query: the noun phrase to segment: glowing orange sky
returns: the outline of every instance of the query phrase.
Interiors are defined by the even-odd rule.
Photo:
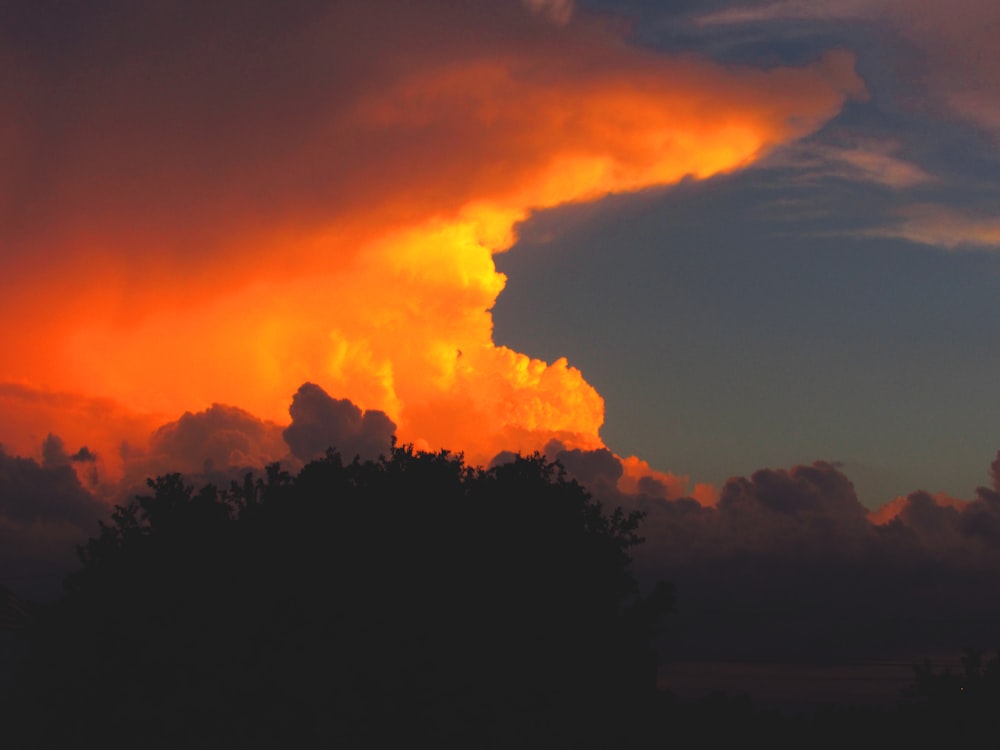
[[[224,401],[280,424],[297,387],[308,380],[367,409],[382,409],[396,422],[401,441],[465,451],[473,461],[486,461],[499,450],[536,450],[556,436],[568,447],[599,448],[605,403],[567,361],[542,362],[493,343],[491,310],[506,282],[492,258],[516,242],[516,224],[536,210],[745,167],[771,148],[814,131],[864,90],[848,54],[834,53],[805,68],[760,71],[661,55],[626,45],[617,25],[585,17],[557,26],[515,4],[494,14],[461,9],[462,34],[433,15],[441,3],[380,18],[350,2],[321,20],[270,42],[236,94],[226,93],[226,71],[243,61],[237,49],[165,46],[151,67],[111,59],[54,86],[53,104],[26,99],[10,82],[45,76],[15,58],[5,91],[14,126],[0,135],[0,154],[21,150],[13,171],[28,187],[6,197],[1,245],[8,278],[0,305],[1,382],[14,383],[1,442],[25,453],[37,451],[37,436],[57,430],[71,446],[88,442],[105,453],[147,424]],[[105,413],[69,418],[32,405],[45,393],[77,394],[82,403],[107,405]],[[45,129],[58,114],[63,130],[54,136]]]

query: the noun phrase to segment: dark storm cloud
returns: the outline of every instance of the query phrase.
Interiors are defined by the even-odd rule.
[[[662,645],[667,658],[750,658],[819,660],[833,658],[910,657],[973,645],[990,647],[1000,621],[1000,605],[990,593],[1000,587],[1000,456],[991,467],[991,486],[979,488],[971,502],[916,491],[873,514],[862,506],[848,477],[832,462],[761,471],[725,482],[714,505],[669,494],[674,490],[650,474],[629,485],[626,461],[605,450],[571,450],[554,440],[546,449],[606,507],[620,506],[646,514],[640,532],[646,542],[633,550],[636,570],[645,586],[660,578],[676,584],[678,609],[667,622]],[[6,570],[51,570],[56,559],[69,570],[68,550],[94,532],[94,523],[103,511],[80,484],[56,435],[46,440],[50,466],[0,453],[0,529],[15,542],[6,544],[0,558]],[[162,426],[151,441],[157,453],[129,459],[133,470],[163,461],[165,470],[187,469],[186,481],[199,486],[208,480],[222,487],[241,476],[234,466],[250,467],[250,454],[263,461],[262,446],[273,452],[285,450],[278,428],[237,409],[218,406]],[[347,457],[373,457],[388,450],[394,426],[383,413],[363,411],[349,401],[335,399],[308,382],[295,394],[290,408],[292,423],[283,434],[295,457],[285,456],[293,465],[322,454],[331,446]],[[128,496],[149,491],[137,483],[129,488]],[[501,453],[493,464],[513,458]]]
[[[306,382],[294,395],[289,408],[292,423],[286,427],[257,417],[240,408],[216,403],[202,412],[186,412],[178,419],[161,425],[150,435],[147,448],[126,443],[120,448],[126,476],[116,485],[101,488],[108,502],[129,502],[135,495],[147,493],[147,479],[172,473],[181,473],[189,485],[200,486],[210,483],[227,488],[232,480],[242,481],[248,471],[262,476],[266,465],[277,462],[290,471],[297,471],[305,461],[323,456],[328,448],[338,450],[348,461],[358,454],[364,459],[373,459],[389,451],[395,426],[383,412],[371,410],[364,412],[348,400],[333,399],[317,386]],[[53,454],[69,463],[64,450],[57,452]]]
[[[606,507],[620,506],[646,514],[640,530],[645,542],[634,550],[636,568],[646,586],[661,578],[677,586],[678,610],[668,623],[662,645],[670,659],[723,658],[804,659],[917,657],[975,645],[992,649],[1000,622],[1000,604],[991,593],[1000,589],[1000,453],[992,468],[992,488],[980,487],[973,501],[962,501],[917,491],[872,514],[861,504],[847,475],[835,464],[823,462],[783,469],[765,469],[726,481],[714,507],[686,497],[669,499],[661,482],[649,477],[636,483],[637,491],[624,493],[616,484],[623,475],[623,461],[606,451],[567,451],[552,443],[549,452]]]
[[[89,525],[102,515],[103,509],[81,485],[67,458],[64,463],[44,463],[40,465],[32,459],[9,455],[0,448],[0,517],[9,522],[20,524],[70,523],[77,525]],[[46,442],[49,447],[49,459],[53,458],[53,446],[57,444],[62,447],[58,437],[50,435]]]
[[[853,487],[845,475],[828,463],[817,463],[811,466],[800,466],[787,470],[759,470],[749,478],[731,478],[722,489],[716,511],[723,533],[746,550],[771,551],[783,548],[784,553],[811,556],[819,554],[851,554],[866,542],[871,531],[866,511],[858,500]]]
[[[332,398],[320,387],[311,383],[304,383],[295,394],[289,411],[293,421],[283,432],[284,439],[295,456],[304,461],[323,456],[328,449],[335,449],[348,461],[356,455],[364,459],[374,459],[389,452],[396,425],[382,412],[377,410],[363,411],[349,400]]]
[[[1000,548],[997,538],[974,541],[975,529],[989,529],[977,515],[995,516],[978,500],[962,510],[941,506],[925,493],[913,493],[899,517],[883,526],[872,524],[846,476],[827,463],[781,471],[769,470],[726,482],[716,509],[637,499],[636,505],[649,513],[646,548],[640,552],[642,568],[668,576],[674,571],[683,603],[679,621],[694,648],[756,650],[760,654],[820,658],[850,654],[900,653],[913,656],[915,651],[958,649],[969,644],[991,645],[1000,616],[1000,605],[984,594],[1000,584]]]
[[[97,455],[86,446],[82,446],[77,452],[68,457],[74,462],[94,463],[97,459]]]
[[[618,488],[619,481],[625,472],[621,459],[606,448],[591,450],[569,449],[560,440],[553,440],[547,443],[543,452],[548,460],[558,462],[566,472],[567,477],[580,483],[596,498],[602,502],[610,504],[620,504],[625,496]],[[505,451],[496,455],[489,464],[492,467],[515,461],[516,453]]]
[[[568,476],[583,485],[596,497],[606,504],[613,505],[620,504],[630,498],[640,496],[664,499],[677,499],[686,495],[688,490],[687,478],[653,470],[645,463],[634,457],[623,459],[606,448],[587,450],[575,448],[571,449],[557,438],[547,443],[543,452],[550,461],[556,461],[565,469]],[[497,455],[490,464],[495,465],[513,460],[513,453],[506,452]],[[708,496],[699,499],[703,503],[710,503]]]
[[[995,489],[982,487],[977,490],[977,497],[968,502],[945,498],[918,491],[894,502],[892,512],[896,515],[888,522],[902,525],[918,540],[922,548],[935,558],[945,557],[971,565],[984,556],[1000,561],[1000,494]]]
[[[198,487],[211,483],[226,489],[232,481],[241,481],[249,471],[261,475],[266,464],[287,459],[288,452],[281,435],[281,425],[258,418],[242,409],[220,404],[214,404],[202,412],[186,412],[177,419],[163,424],[154,430],[145,442],[122,442],[118,450],[125,474],[116,482],[102,485],[95,490],[106,504],[126,504],[149,492],[147,480],[173,473],[184,474],[186,484]]]
[[[593,492],[603,494],[615,492],[619,480],[624,472],[620,459],[609,450],[605,448],[594,450],[568,449],[558,441],[552,441],[545,447],[545,454],[552,460],[557,460],[566,470],[568,474]]]
[[[287,451],[281,437],[281,427],[274,423],[262,420],[240,408],[214,403],[209,409],[195,413],[187,412],[177,420],[159,427],[150,438],[149,450],[145,458],[145,468],[153,473],[176,472],[193,474],[228,468],[259,468],[270,462],[281,459]]]
[[[51,468],[59,466],[68,466],[70,463],[70,456],[66,453],[63,440],[50,432],[42,443],[42,465],[47,468]]]
[[[64,441],[57,435],[49,433],[42,444],[42,463],[44,467],[49,468],[60,466],[68,466],[72,463],[95,463],[98,457],[87,446],[83,446],[73,454],[69,454],[66,450]]]
[[[42,467],[47,468],[68,467],[74,464],[90,464],[89,469],[84,475],[88,487],[92,489],[99,484],[99,474],[97,464],[98,456],[85,445],[73,454],[69,454],[61,437],[49,432],[42,444]]]
[[[56,435],[46,439],[47,458],[58,463],[41,465],[32,459],[10,455],[0,448],[0,581],[14,588],[20,593],[35,596],[52,596],[57,592],[63,575],[72,569],[75,559],[75,546],[98,532],[98,520],[106,517],[106,510],[82,485],[64,453],[58,453],[63,444]]]

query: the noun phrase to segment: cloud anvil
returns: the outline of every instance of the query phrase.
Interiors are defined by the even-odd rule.
[[[246,17],[169,10],[157,3],[106,18],[97,27],[82,9],[76,44],[50,49],[55,39],[9,48],[0,85],[9,124],[0,142],[5,159],[1,244],[7,276],[0,341],[7,352],[0,379],[41,390],[114,400],[128,410],[172,416],[223,401],[270,420],[287,421],[287,399],[306,380],[394,419],[401,439],[431,448],[447,446],[483,462],[501,449],[536,450],[554,438],[585,449],[602,446],[603,399],[565,359],[548,364],[493,344],[491,310],[505,284],[491,257],[516,242],[516,224],[538,210],[742,168],[776,146],[814,131],[864,90],[848,52],[833,52],[809,66],[756,70],[646,51],[623,43],[624,28],[596,16],[541,13],[511,4],[433,2],[384,14],[368,3],[340,3],[319,14],[289,12],[278,21],[260,9]],[[22,412],[26,429],[1,436],[8,445],[25,451],[52,427]],[[60,424],[65,439],[86,443],[87,435]]]

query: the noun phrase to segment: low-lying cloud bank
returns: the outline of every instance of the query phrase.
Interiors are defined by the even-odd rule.
[[[0,445],[0,571],[3,583],[15,589],[31,592],[41,596],[51,596],[59,591],[59,581],[75,562],[75,545],[98,531],[97,521],[106,515],[106,508],[85,489],[65,453],[56,453],[62,447],[57,438],[46,439],[44,463],[8,454]],[[52,461],[64,457],[66,462]]]
[[[332,448],[349,460],[356,456],[365,461],[389,452],[395,426],[384,413],[374,410],[363,411],[349,401],[334,399],[318,386],[305,382],[294,395],[290,408],[291,424],[284,426],[259,418],[238,407],[217,404],[197,413],[188,412],[154,430],[145,443],[123,441],[113,463],[124,468],[110,479],[101,475],[101,469],[110,462],[84,445],[71,453],[60,436],[49,434],[41,444],[41,460],[16,455],[0,446],[0,581],[23,594],[49,599],[59,593],[61,579],[76,563],[75,547],[99,532],[98,522],[107,518],[113,505],[126,503],[136,495],[147,493],[146,479],[169,473],[182,473],[193,486],[212,483],[224,488],[251,472],[260,474],[268,463],[276,462],[293,471]]]
[[[991,486],[978,488],[972,501],[915,491],[872,512],[861,504],[847,475],[826,461],[784,469],[765,469],[726,481],[716,499],[676,496],[677,485],[651,476],[631,480],[626,462],[607,451],[568,451],[556,449],[549,454],[607,505],[645,512],[642,533],[646,540],[635,552],[636,569],[646,586],[662,577],[677,585],[678,610],[668,623],[663,642],[666,657],[681,659],[757,659],[910,658],[958,650],[967,646],[994,648],[1000,619],[1000,603],[993,594],[1000,585],[1000,453],[990,469]]]
[[[978,488],[970,501],[916,491],[871,512],[861,504],[848,477],[833,463],[760,470],[748,477],[732,477],[720,489],[698,486],[691,491],[685,478],[653,470],[636,457],[622,458],[605,449],[582,451],[552,440],[544,451],[607,507],[620,506],[647,514],[641,531],[646,541],[635,552],[635,568],[645,586],[663,578],[677,585],[679,611],[669,619],[662,644],[667,658],[735,658],[806,659],[931,654],[974,645],[993,648],[1000,617],[1000,604],[992,594],[1000,583],[1000,455],[990,468],[990,485]],[[363,411],[347,399],[335,399],[318,386],[306,382],[293,396],[287,428],[239,409],[217,404],[199,413],[188,413],[154,431],[146,448],[123,446],[125,478],[107,485],[92,476],[99,458],[85,447],[66,446],[57,435],[46,437],[41,462],[0,451],[0,560],[7,585],[28,595],[53,596],[62,574],[73,566],[73,547],[95,533],[111,504],[145,491],[145,478],[179,470],[192,485],[212,482],[221,487],[276,460],[293,472],[331,447],[347,458],[374,459],[390,450],[396,426],[382,411]],[[510,460],[511,454],[499,454],[493,464]]]

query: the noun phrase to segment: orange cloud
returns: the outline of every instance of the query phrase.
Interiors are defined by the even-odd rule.
[[[516,242],[516,225],[535,210],[742,168],[777,146],[814,131],[838,112],[847,97],[864,95],[850,55],[837,51],[804,68],[742,69],[629,47],[619,26],[599,18],[555,13],[567,3],[543,3],[563,24],[539,23],[522,4],[435,2],[383,12],[376,3],[340,3],[320,15],[203,19],[175,38],[150,26],[108,30],[109,39],[66,53],[71,77],[17,57],[0,80],[0,97],[16,123],[29,123],[28,145],[12,171],[20,181],[4,203],[0,243],[12,293],[0,302],[1,379],[113,400],[130,410],[172,415],[227,402],[268,420],[287,423],[290,396],[306,380],[365,409],[382,409],[397,426],[400,439],[424,447],[464,450],[472,461],[485,461],[501,449],[536,450],[555,437],[569,447],[598,448],[603,399],[566,360],[545,363],[493,344],[491,310],[505,283],[492,258]],[[149,55],[128,56],[114,46],[131,33],[148,34]],[[44,101],[9,82],[48,78],[54,94]]]
[[[0,383],[0,413],[3,417],[0,427],[0,446],[9,453],[29,457],[40,457],[43,442],[50,433],[59,436],[72,453],[86,446],[96,457],[96,470],[101,481],[117,481],[124,473],[123,445],[144,445],[150,434],[164,419],[162,414],[145,413],[127,408],[113,399],[83,396],[77,393],[46,391],[18,384]]]
[[[718,502],[718,489],[712,484],[697,484],[689,492],[689,478],[655,470],[645,461],[635,456],[620,459],[623,472],[617,483],[618,491],[628,495],[648,494],[672,500],[684,497],[695,498],[702,506],[713,507]]]
[[[897,519],[905,520],[905,516],[910,507],[915,495],[919,495],[929,503],[939,508],[949,508],[961,513],[970,506],[969,501],[954,498],[944,493],[936,493],[932,495],[928,493],[916,493],[910,496],[899,496],[875,510],[868,513],[869,521],[878,526],[884,526]]]

